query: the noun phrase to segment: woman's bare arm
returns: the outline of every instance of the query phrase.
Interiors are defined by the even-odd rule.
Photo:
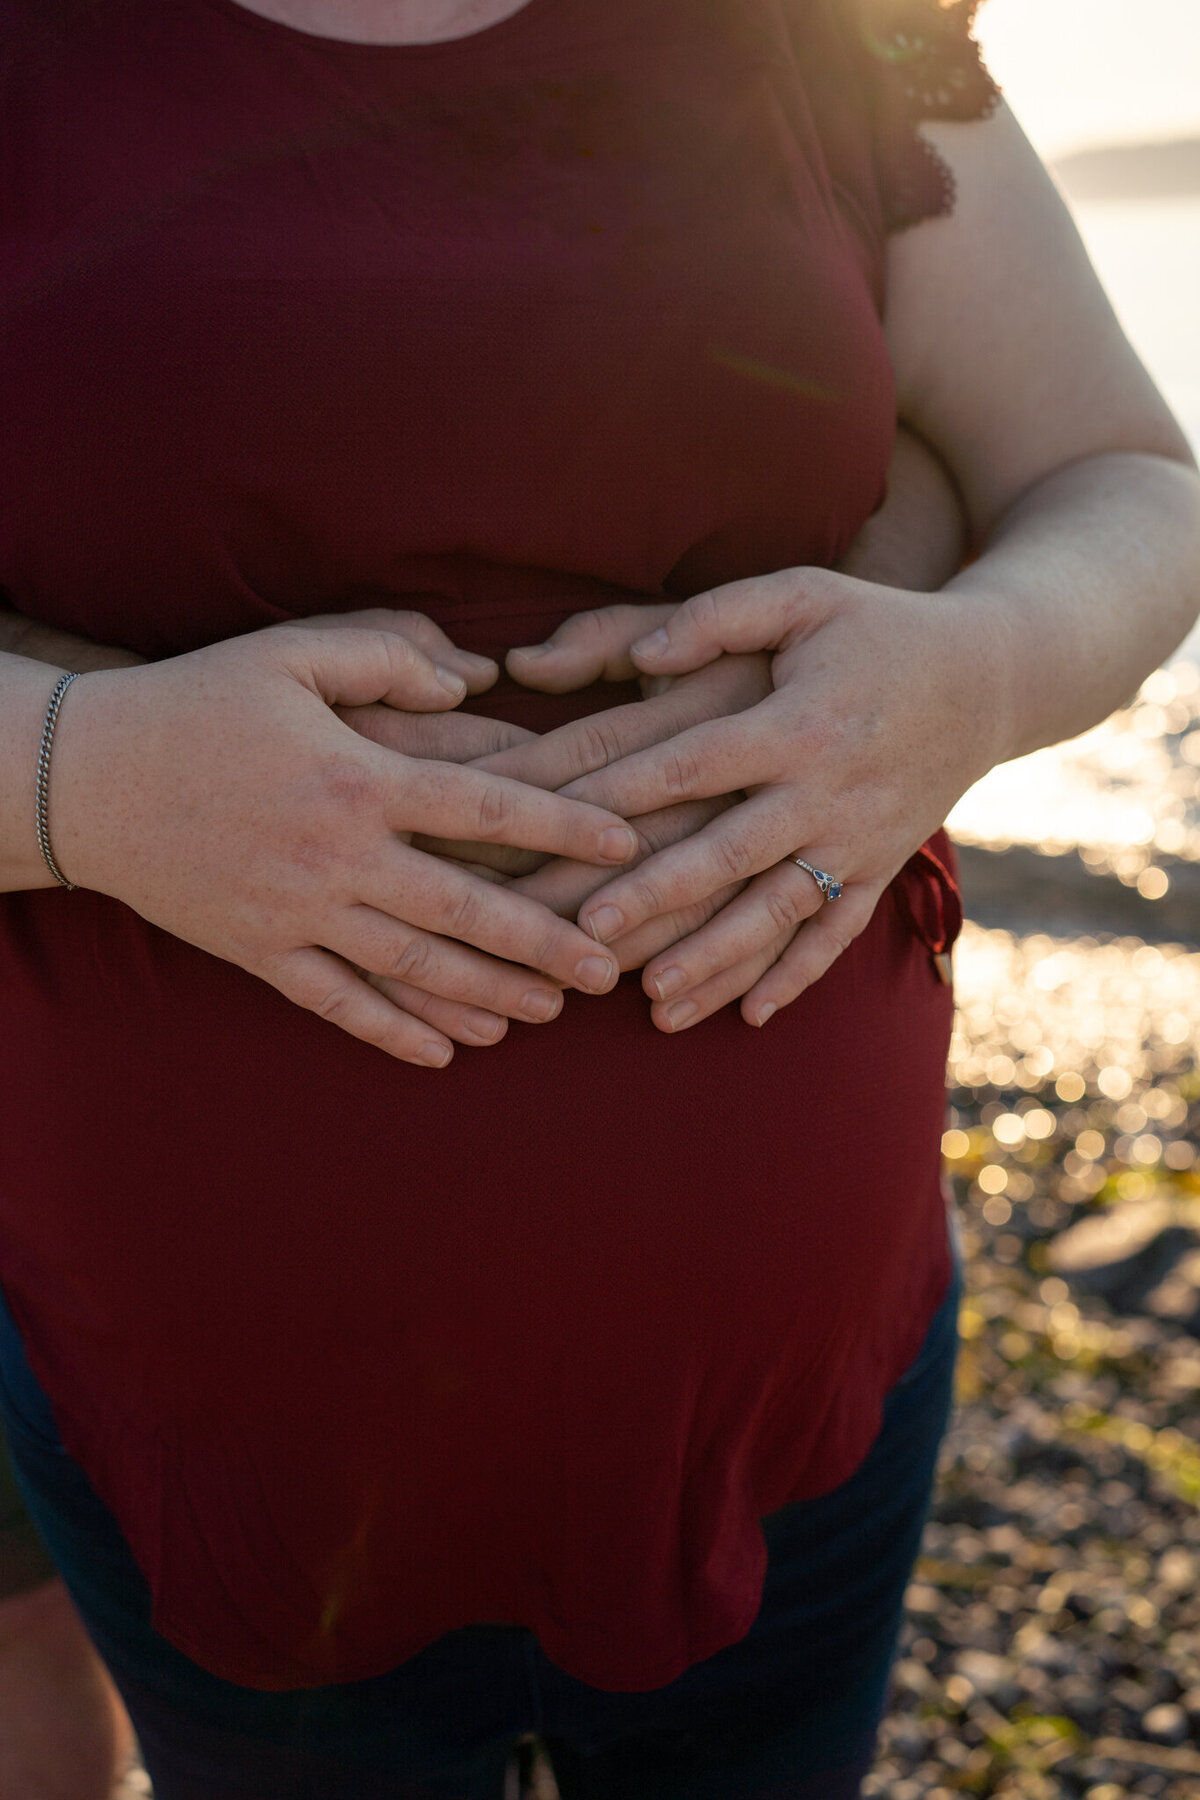
[[[965,619],[984,612],[989,623],[987,677],[980,698],[999,727],[994,760],[1003,760],[1086,729],[1122,702],[1184,636],[1200,603],[1200,552],[1194,460],[1186,439],[1122,331],[1062,199],[1007,108],[984,124],[927,126],[929,138],[953,168],[957,193],[954,215],[895,238],[890,249],[888,329],[902,414],[945,458],[960,486],[978,559],[948,584],[947,595],[966,602]],[[963,673],[968,692],[979,664]]]
[[[35,768],[43,721],[55,682],[64,669],[0,651],[0,892],[54,886],[54,880],[39,851],[34,821]]]
[[[668,798],[681,802],[740,787],[752,796],[687,843],[663,852],[595,893],[580,917],[610,944],[656,915],[695,903],[740,872],[754,879],[738,902],[690,940],[646,966],[645,980],[664,1029],[681,1028],[739,994],[745,1018],[759,1024],[819,976],[868,922],[882,889],[970,783],[995,763],[1082,730],[1117,706],[1183,637],[1200,604],[1200,489],[1185,439],[1120,330],[1059,196],[1004,107],[988,122],[928,128],[956,177],[956,211],[892,240],[887,324],[903,418],[946,459],[962,493],[978,558],[935,595],[875,587],[833,571],[799,569],[727,586],[690,601],[632,655],[642,672],[680,674],[727,652],[772,649],[775,692],[758,707],[675,740],[567,789],[634,814]],[[844,880],[843,897],[824,905],[816,884],[790,860],[794,852]],[[785,927],[794,941],[767,975]]]
[[[97,644],[86,638],[40,624],[27,618],[8,605],[0,603],[0,653],[19,656],[68,670],[89,671],[137,666],[146,660],[133,652],[118,647]]]
[[[50,834],[57,860],[69,879],[117,898],[173,934],[242,967],[327,1020],[404,1060],[441,1067],[453,1054],[449,1032],[425,1006],[430,994],[506,1016],[552,1018],[564,985],[604,992],[617,977],[615,960],[547,909],[411,848],[416,832],[487,837],[613,863],[629,860],[634,834],[616,817],[482,772],[389,753],[346,728],[334,708],[383,702],[407,710],[450,710],[467,687],[401,635],[385,629],[311,630],[299,626],[267,630],[151,665],[89,672],[67,691],[50,769]],[[38,744],[57,667],[0,652],[0,887],[11,891],[55,884],[38,848],[32,813]]]

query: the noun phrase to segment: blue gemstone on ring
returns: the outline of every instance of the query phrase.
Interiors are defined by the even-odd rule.
[[[816,882],[825,900],[832,901],[842,896],[843,883],[826,872],[818,869],[798,856],[793,856],[791,860],[811,875]]]

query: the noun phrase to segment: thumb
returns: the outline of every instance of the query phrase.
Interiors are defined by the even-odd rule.
[[[674,603],[618,604],[577,613],[563,623],[544,644],[512,649],[505,660],[508,674],[529,688],[556,693],[575,691],[598,680],[617,681],[633,679],[638,673],[629,656],[630,644],[675,611]]]
[[[736,581],[691,597],[654,631],[636,640],[630,650],[631,660],[644,675],[681,674],[700,668],[724,653],[739,654],[777,650],[814,629],[830,612],[831,584],[843,579],[826,570],[802,568]]]
[[[288,621],[288,625],[321,630],[381,630],[404,637],[439,665],[463,676],[469,692],[475,694],[485,691],[495,684],[498,673],[497,665],[492,658],[459,649],[441,628],[426,615],[411,611],[380,607],[370,607],[347,613],[306,616]]]
[[[277,647],[282,647],[292,673],[321,696],[329,706],[363,706],[381,702],[398,709],[414,711],[441,711],[459,704],[468,688],[462,675],[439,664],[405,638],[385,630],[359,628],[307,630],[300,626],[277,630]]]

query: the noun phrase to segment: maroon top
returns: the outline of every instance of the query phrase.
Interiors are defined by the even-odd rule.
[[[928,954],[954,927],[949,882],[918,856],[833,971],[759,1034],[730,1009],[675,1039],[653,1029],[637,978],[434,1074],[392,1061],[101,895],[39,890],[0,903],[0,1246],[4,1284],[65,1437],[118,1517],[155,1592],[157,1627],[211,1671],[257,1688],[301,1686],[380,1673],[462,1623],[522,1622],[570,1674],[609,1690],[653,1688],[746,1633],[758,1607],[765,1558],[759,1516],[846,1479],[876,1434],[884,1393],[913,1354],[949,1279],[938,1156],[950,998]],[[846,0],[541,0],[468,40],[405,48],[334,43],[252,15],[231,0],[0,0],[0,418],[0,585],[31,616],[158,657],[296,615],[390,601],[427,610],[466,647],[500,653],[598,599],[678,595],[769,569],[835,560],[881,497],[895,407],[879,316],[884,229],[944,204],[941,173],[911,131],[913,111],[977,115],[991,94],[966,38],[966,10],[911,0],[907,30],[862,31]],[[507,686],[476,707],[540,728],[629,697],[620,687],[557,700]]]

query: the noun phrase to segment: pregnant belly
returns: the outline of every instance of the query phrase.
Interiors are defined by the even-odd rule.
[[[379,1607],[397,1606],[399,1564],[321,1648],[300,1650],[301,1569],[352,1539],[365,1505],[419,1542],[434,1517],[469,1540],[481,1517],[526,1516],[530,1490],[541,1491],[560,1531],[601,1531],[585,1497],[611,1491],[614,1468],[649,1509],[707,1508],[714,1546],[736,1512],[745,1557],[745,1520],[843,1478],[870,1442],[882,1393],[911,1357],[948,1277],[937,1160],[951,1000],[928,954],[949,889],[924,877],[888,891],[872,924],[822,981],[757,1033],[730,1008],[677,1039],[656,1032],[635,975],[600,999],[573,994],[551,1027],[515,1027],[495,1050],[459,1053],[446,1072],[403,1066],[295,1008],[255,979],[154,929],[116,903],[91,893],[8,896],[0,913],[0,971],[5,999],[0,1079],[13,1129],[0,1142],[0,1275],[66,1440],[116,1510],[160,1596],[161,1621],[201,1652],[187,1567],[237,1538],[240,1574],[222,1565],[208,1586],[214,1596],[254,1580],[297,1669],[366,1673],[396,1653]],[[456,1599],[442,1568],[427,1613],[414,1598],[424,1577],[410,1554],[404,1579],[413,1617],[507,1618],[518,1601],[467,1558]],[[516,689],[477,705],[541,729],[621,696],[607,687],[551,703]],[[250,1636],[225,1672],[271,1685],[288,1659],[254,1663]],[[247,1491],[266,1495],[247,1544]],[[720,1444],[718,1488],[698,1477]],[[510,619],[487,628],[520,642]],[[633,1541],[620,1554],[637,1582]]]

